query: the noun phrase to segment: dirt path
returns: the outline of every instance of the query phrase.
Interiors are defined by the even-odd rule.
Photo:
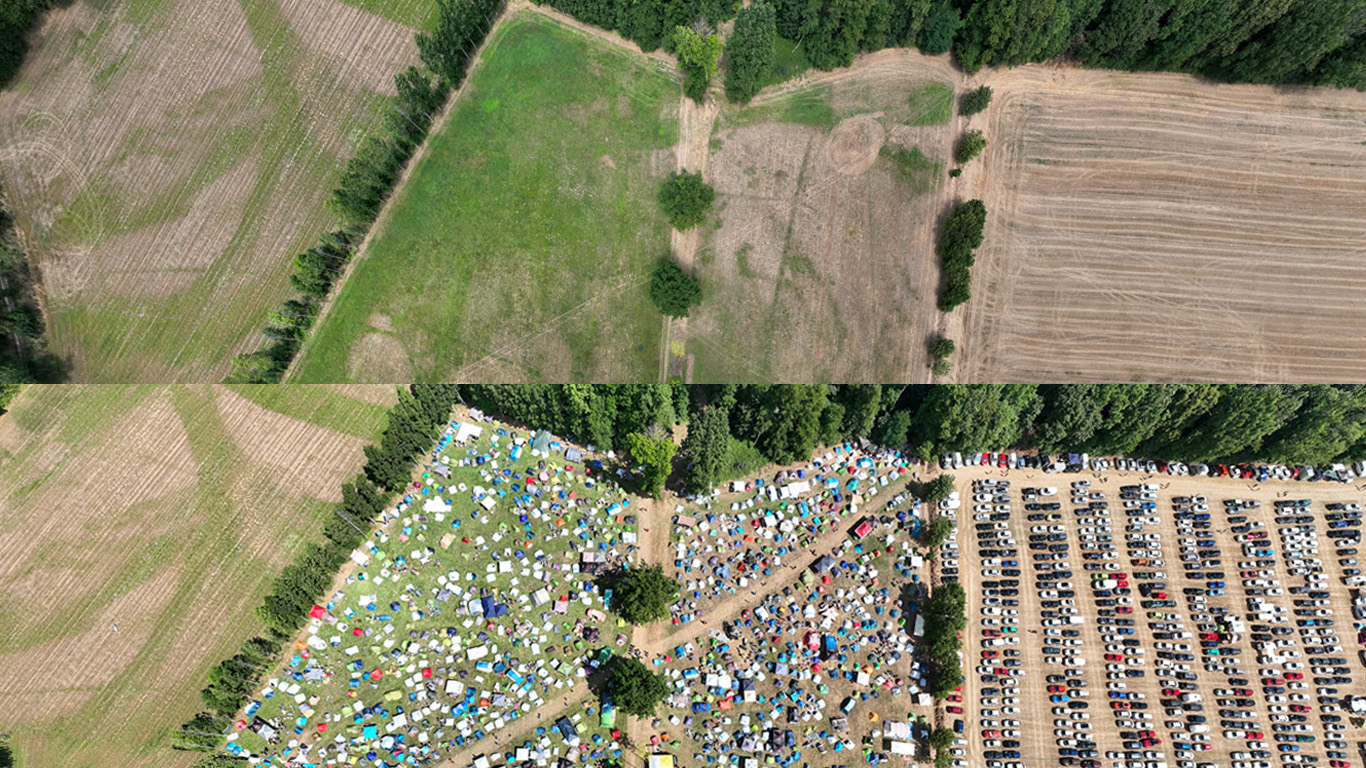
[[[449,755],[440,762],[435,764],[436,768],[463,768],[472,764],[477,757],[493,751],[502,751],[511,746],[513,738],[526,738],[528,723],[523,723],[532,715],[528,715],[507,725],[495,735],[483,739],[467,747],[460,752]],[[556,692],[558,701],[536,710],[542,717],[537,719],[536,723],[549,724],[578,705],[590,694],[587,681],[581,680],[566,692]]]
[[[679,114],[679,142],[675,150],[677,171],[701,172],[705,181],[711,181],[710,168],[710,142],[712,130],[719,112],[718,88],[712,88],[703,104],[698,104],[685,95],[681,96]],[[687,339],[687,318],[672,318],[664,316],[661,338],[661,366],[659,382],[666,383],[674,363],[671,347],[673,338]],[[693,271],[701,237],[699,229],[695,228],[682,232],[671,228],[670,245],[674,258],[685,271]],[[691,366],[684,355],[679,361],[679,371],[686,383],[691,383]]]

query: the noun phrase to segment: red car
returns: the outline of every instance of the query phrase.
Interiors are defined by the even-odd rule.
[[[1219,636],[1215,633],[1201,633],[1199,638],[1203,641],[1217,641]]]
[[[1280,686],[1284,685],[1284,679],[1280,678],[1263,678],[1263,685]]]
[[[1163,696],[1172,697],[1177,697],[1181,695],[1181,693],[1178,689],[1170,688],[1165,688],[1161,691]]]
[[[983,637],[992,638],[1001,637],[1001,631],[996,629],[984,629],[982,632]]]
[[[1285,672],[1285,678],[1289,680],[1302,680],[1305,676],[1301,673],[1297,672]]]
[[[1054,684],[1047,686],[1047,692],[1052,693],[1063,693],[1067,690],[1066,686]]]
[[[1008,456],[1005,454],[1000,454],[998,461],[998,468],[1008,468]]]
[[[1118,614],[1132,614],[1134,609],[1130,606],[1121,606],[1115,609]]]
[[[1115,662],[1122,662],[1124,658],[1122,654],[1108,653],[1103,657],[1108,661]]]
[[[955,714],[962,714],[962,708],[958,706],[947,706],[946,709],[947,712]]]
[[[996,658],[999,656],[999,652],[995,650],[982,650],[982,658]]]
[[[1237,688],[1233,690],[1235,695],[1242,696],[1253,696],[1253,690],[1248,688]]]
[[[1259,740],[1264,738],[1264,733],[1259,731],[1248,731],[1245,737],[1249,740]]]
[[[952,702],[962,702],[962,695],[954,694],[947,697],[947,701]]]
[[[1112,701],[1111,704],[1111,708],[1115,710],[1127,710],[1131,709],[1131,703],[1127,701]]]
[[[983,737],[989,739],[995,739],[1001,737],[1001,732],[997,730],[984,730],[983,733]]]
[[[1301,713],[1306,713],[1312,711],[1312,707],[1310,706],[1300,704],[1290,705],[1290,710],[1294,712]]]

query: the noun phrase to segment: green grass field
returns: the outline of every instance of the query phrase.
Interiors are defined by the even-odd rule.
[[[427,150],[295,366],[294,381],[384,380],[405,369],[417,380],[513,378],[647,380],[656,376],[660,321],[645,292],[648,273],[668,247],[668,228],[656,201],[657,185],[674,164],[669,150],[677,141],[678,86],[672,72],[543,17],[525,13],[508,19],[496,30],[446,126],[430,139]],[[365,349],[384,348],[382,360],[366,356]]]
[[[280,410],[297,410],[309,387],[268,394],[212,387],[31,386],[25,389],[0,420],[0,498],[6,499],[0,526],[0,661],[6,668],[0,691],[6,702],[3,728],[11,732],[18,765],[24,768],[162,768],[187,765],[196,755],[168,750],[165,737],[201,707],[198,694],[208,667],[235,651],[241,641],[262,629],[252,614],[275,574],[305,543],[318,539],[320,518],[363,462],[360,446],[379,437],[374,404],[330,394],[309,416],[319,424],[288,420],[256,402],[289,404]]]

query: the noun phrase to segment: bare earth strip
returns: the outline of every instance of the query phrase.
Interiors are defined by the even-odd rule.
[[[966,307],[961,381],[1043,381],[1188,380],[1290,382],[1366,380],[1366,350],[1359,342],[1359,317],[1350,309],[1366,287],[1366,96],[1333,90],[1214,85],[1179,75],[1134,75],[1030,66],[982,77],[996,92],[986,133],[991,138],[981,190],[989,211],[987,234],[974,271],[973,298]]]
[[[222,387],[137,388],[67,385],[28,387],[0,422],[0,498],[6,499],[0,529],[0,694],[6,701],[6,724],[27,764],[65,768],[77,766],[181,766],[196,756],[167,750],[166,734],[197,711],[206,670],[261,627],[251,614],[275,574],[305,544],[317,539],[319,517],[364,460],[350,417],[372,421],[373,405],[357,400],[355,409],[335,408],[337,431],[278,414]],[[377,387],[370,399],[382,402],[389,387]]]

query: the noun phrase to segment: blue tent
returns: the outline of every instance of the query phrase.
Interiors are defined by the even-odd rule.
[[[495,614],[495,600],[491,597],[483,597],[481,600],[481,606],[484,618],[492,618]]]

